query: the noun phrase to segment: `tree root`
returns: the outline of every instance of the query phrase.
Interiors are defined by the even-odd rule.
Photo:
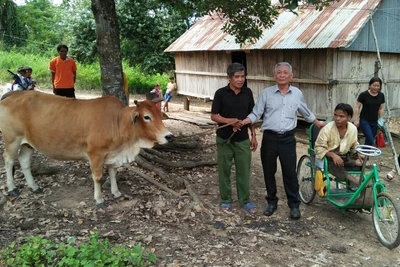
[[[162,169],[154,166],[155,165],[151,163],[144,158],[139,155],[135,157],[135,161],[139,166],[150,171],[154,172],[166,183],[172,183],[174,188],[183,188],[184,186],[184,182],[182,178],[176,176],[172,176]]]
[[[176,197],[181,198],[182,196],[178,193],[162,184],[156,181],[147,175],[141,172],[136,170],[131,166],[127,164],[123,165],[130,170],[137,174],[143,178],[157,186],[161,189],[171,194]]]
[[[196,210],[203,211],[208,215],[209,215],[211,222],[214,218],[214,216],[212,212],[208,209],[204,207],[204,205],[199,196],[192,187],[192,186],[188,181],[184,179],[184,182],[187,190],[189,194],[192,198],[194,202],[185,209],[185,213],[186,213],[193,208],[199,207]],[[208,206],[212,208],[212,210],[214,210],[213,206],[211,204],[207,203],[204,203]]]
[[[172,162],[159,157],[159,156],[154,153],[149,153],[144,150],[141,149],[139,155],[144,158],[151,161],[162,164],[169,167],[176,168],[192,168],[200,166],[216,165],[217,161],[216,160],[204,161],[186,161]]]

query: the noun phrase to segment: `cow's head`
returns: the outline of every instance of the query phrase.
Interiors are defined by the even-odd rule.
[[[144,148],[148,147],[152,147],[155,143],[164,144],[172,141],[174,137],[172,133],[166,129],[162,121],[162,114],[160,110],[156,106],[154,101],[147,101],[149,100],[140,102],[135,101],[136,107],[133,111],[131,119],[131,123],[134,131],[138,134],[140,141],[140,147]]]

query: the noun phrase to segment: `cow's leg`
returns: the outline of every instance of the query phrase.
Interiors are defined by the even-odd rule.
[[[116,178],[117,168],[113,166],[108,166],[108,172],[110,177],[111,187],[111,192],[114,196],[114,198],[118,198],[122,196],[123,195],[119,192],[117,183]]]
[[[15,140],[12,142],[7,142],[7,139],[3,136],[5,144],[5,150],[3,154],[7,178],[7,183],[8,191],[9,195],[14,196],[19,196],[19,192],[15,185],[14,178],[14,161],[17,155],[19,146],[20,144],[19,142]]]
[[[102,176],[103,166],[103,158],[95,157],[90,157],[90,166],[94,183],[94,198],[96,202],[96,205],[102,208],[106,207],[106,204],[105,204],[103,199],[102,198],[101,186],[100,181]]]
[[[25,144],[20,147],[19,158],[19,160],[21,167],[23,173],[27,182],[28,187],[34,192],[41,192],[41,191],[38,186],[35,182],[31,172],[31,159],[34,152],[33,148],[28,145]]]

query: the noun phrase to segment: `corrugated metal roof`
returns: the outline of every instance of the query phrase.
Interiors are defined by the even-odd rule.
[[[271,28],[265,30],[262,37],[254,44],[241,46],[235,42],[235,37],[225,33],[221,30],[224,20],[215,14],[211,16],[204,16],[165,50],[166,52],[189,51],[201,51],[210,50],[219,51],[226,50],[230,51],[237,50],[268,49],[299,49],[322,48],[334,48],[345,47],[351,43],[368,20],[370,10],[374,12],[379,5],[384,0],[343,0],[319,11],[315,10],[314,6],[303,6],[297,11],[299,16],[287,11],[282,11],[275,23]]]

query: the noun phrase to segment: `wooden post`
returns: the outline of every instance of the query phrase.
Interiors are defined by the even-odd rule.
[[[184,110],[189,111],[190,103],[190,98],[188,96],[184,96]]]
[[[393,155],[394,163],[395,168],[397,172],[397,174],[400,174],[400,168],[398,160],[398,155],[395,147],[393,141],[390,131],[390,122],[391,118],[390,105],[390,97],[388,93],[387,87],[387,83],[384,75],[383,68],[382,60],[381,59],[380,54],[377,37],[375,32],[374,23],[372,18],[371,11],[369,11],[369,14],[373,36],[377,51],[377,57],[379,62],[378,67],[380,69],[382,76],[383,83],[382,84],[382,92],[383,90],[386,96],[385,107],[387,111],[388,115],[387,121],[386,123],[388,130],[388,137],[389,143],[391,147]]]

